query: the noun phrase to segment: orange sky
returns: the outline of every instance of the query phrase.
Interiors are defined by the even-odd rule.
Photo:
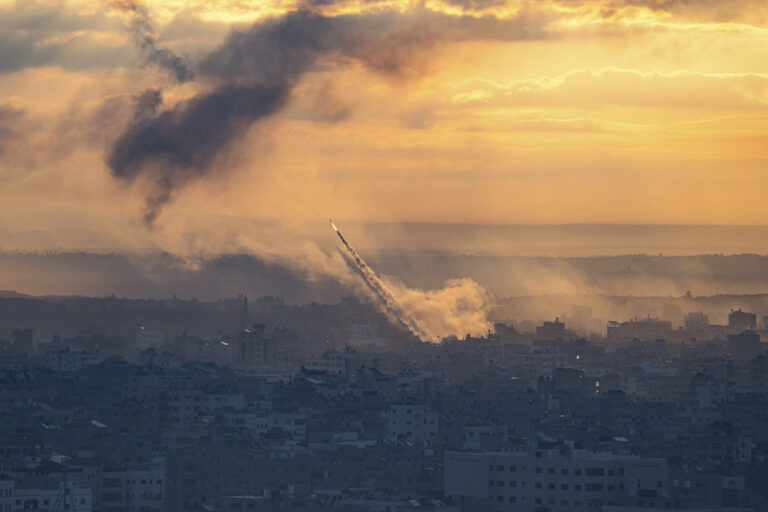
[[[325,15],[396,10],[410,17],[426,10],[458,15],[503,18],[525,15],[524,30],[541,31],[526,40],[480,40],[446,37],[415,51],[404,74],[389,78],[353,61],[323,63],[301,77],[285,109],[253,126],[244,139],[235,141],[222,169],[179,190],[158,221],[160,227],[182,223],[187,229],[211,214],[305,221],[331,216],[343,220],[497,223],[667,223],[768,224],[768,151],[768,19],[763,1],[669,0],[553,0],[531,1],[455,0],[451,2],[343,2],[321,8]],[[131,118],[131,98],[140,91],[161,85],[168,109],[212,86],[205,78],[177,86],[152,65],[142,65],[127,32],[125,15],[93,0],[0,2],[0,231],[43,230],[60,226],[107,230],[141,236],[142,183],[116,183],[105,164],[106,151]],[[158,43],[184,56],[193,65],[223,41],[228,31],[295,9],[298,2],[240,0],[146,1],[157,27]]]

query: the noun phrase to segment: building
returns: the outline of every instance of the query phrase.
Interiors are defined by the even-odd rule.
[[[126,508],[129,512],[161,512],[164,508],[165,474],[165,460],[161,458],[155,458],[147,465],[126,469],[125,474]]]
[[[427,404],[392,404],[385,412],[385,441],[390,443],[408,442],[427,445],[436,441],[438,434],[438,416],[436,412],[432,412]]]
[[[332,375],[343,376],[347,376],[349,372],[349,361],[347,352],[341,352],[334,350],[324,352],[321,357],[308,359],[304,363],[304,368],[311,371],[322,371]]]
[[[633,496],[642,495],[665,496],[667,484],[667,465],[664,459],[645,459],[631,455],[575,449],[573,443],[539,442],[517,451],[474,453],[446,452],[444,459],[444,490],[446,495],[466,500],[485,502],[483,510],[500,512],[545,508],[553,512],[570,512],[574,511],[597,512],[605,505],[618,505]]]
[[[565,324],[559,321],[557,317],[554,322],[545,322],[536,328],[536,337],[540,339],[551,340],[561,339],[565,337]]]
[[[78,371],[84,367],[98,364],[104,359],[98,352],[78,351],[71,351],[67,348],[62,350],[52,351],[47,353],[40,358],[40,364],[44,367],[50,368],[56,371]]]
[[[732,331],[739,332],[746,330],[754,330],[756,327],[756,314],[745,312],[740,308],[737,310],[732,310],[729,315],[728,323],[729,327]]]
[[[274,344],[272,339],[265,337],[265,332],[266,326],[263,324],[254,324],[251,329],[245,329],[239,332],[235,344],[235,364],[246,366],[260,366],[270,364],[274,359]]]
[[[150,330],[145,328],[145,326],[140,324],[137,328],[136,335],[136,346],[139,351],[149,348],[157,348],[163,346],[164,335],[162,330]]]
[[[607,327],[607,340],[630,341],[634,339],[646,341],[660,339],[669,339],[673,331],[671,322],[656,319],[650,317],[643,319],[634,319],[624,322],[609,321]]]
[[[690,331],[695,331],[704,330],[709,327],[709,316],[700,311],[698,312],[692,312],[687,314],[684,318],[684,322],[685,330]]]
[[[302,452],[269,451],[245,441],[227,440],[214,437],[172,452],[168,455],[167,466],[166,498],[163,511],[172,512],[182,512],[188,510],[219,510],[212,508],[220,498],[238,496],[258,496],[276,500],[280,496],[307,496],[312,490],[312,473],[311,464],[307,454]],[[266,510],[276,510],[272,507]]]
[[[17,487],[14,479],[1,479],[0,484],[0,512],[14,512],[30,510],[38,510],[92,512],[92,489],[84,489],[71,482],[61,482],[58,487],[44,488],[37,488]]]
[[[383,341],[379,334],[379,328],[374,322],[360,322],[351,324],[347,329],[348,333],[348,344],[353,347],[358,347],[375,344]]]

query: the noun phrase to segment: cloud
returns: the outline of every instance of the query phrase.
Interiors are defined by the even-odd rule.
[[[701,21],[724,22],[740,21],[756,23],[765,22],[768,8],[763,0],[734,0],[726,2],[719,0],[610,0],[606,3],[611,7],[618,8],[630,6],[637,7],[644,7],[652,10],[665,12],[678,17],[692,19]]]
[[[578,69],[559,75],[512,81],[506,84],[499,84],[485,80],[469,80],[455,86],[450,100],[453,105],[534,106],[538,107],[555,106],[574,108],[589,108],[614,105],[655,108],[679,108],[708,110],[717,109],[757,109],[766,107],[766,93],[768,89],[768,75],[757,73],[705,73],[683,70],[674,72],[642,71],[617,68],[605,68],[600,70]]]
[[[112,67],[130,62],[130,52],[118,45],[109,45],[99,37],[103,32],[119,28],[107,17],[105,11],[101,9],[85,14],[74,11],[64,3],[46,3],[30,0],[16,2],[6,7],[0,7],[0,71],[12,71],[26,68],[53,65],[72,70],[100,67]]]
[[[466,11],[481,11],[501,7],[507,4],[507,0],[443,0],[447,4],[455,7],[459,7]]]
[[[25,112],[19,109],[7,106],[0,106],[0,160],[3,160],[8,154],[11,149],[19,144],[23,141],[23,134],[18,131],[18,125],[25,119]]]
[[[359,63],[376,73],[396,78],[419,76],[426,72],[424,58],[437,42],[483,39],[510,40],[546,37],[545,20],[525,11],[513,18],[452,16],[420,8],[411,12],[386,11],[367,14],[324,16],[308,11],[298,11],[257,23],[247,30],[233,32],[222,45],[201,61],[200,70],[207,78],[222,81],[226,84],[149,119],[143,119],[130,126],[111,150],[108,162],[114,176],[129,183],[143,176],[153,188],[147,198],[146,223],[151,224],[180,187],[211,172],[217,157],[231,148],[255,122],[279,112],[304,74],[323,67]],[[330,110],[325,117],[330,120],[342,120],[349,114],[342,105]]]

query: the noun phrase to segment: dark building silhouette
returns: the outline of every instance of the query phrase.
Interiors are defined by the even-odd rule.
[[[729,315],[728,324],[730,328],[737,331],[750,330],[754,330],[756,327],[756,314],[742,311],[740,307],[738,310],[732,310]]]

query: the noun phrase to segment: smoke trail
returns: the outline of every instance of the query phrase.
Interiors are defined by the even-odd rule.
[[[195,74],[182,58],[167,48],[158,48],[156,40],[156,31],[148,10],[145,6],[134,0],[113,0],[112,7],[131,14],[130,29],[135,42],[139,48],[146,62],[154,64],[171,73],[179,84],[194,80]]]
[[[417,337],[421,340],[431,340],[429,334],[419,325],[417,321],[408,315],[396,299],[394,295],[376,274],[365,262],[356,250],[349,244],[335,225],[331,219],[331,224],[333,228],[345,247],[355,267],[359,272],[367,286],[379,299],[387,312]]]

